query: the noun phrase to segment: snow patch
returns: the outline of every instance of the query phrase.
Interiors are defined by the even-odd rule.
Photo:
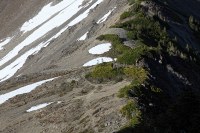
[[[60,26],[68,20],[73,16],[81,9],[79,6],[85,0],[67,0],[70,5],[69,5],[61,11],[55,16],[49,20],[41,26],[30,35],[22,42],[19,44],[5,56],[0,60],[0,66],[1,66],[16,56],[19,52],[21,50],[26,46],[30,45],[32,43],[46,34],[53,29]],[[70,26],[72,26],[78,23],[88,16],[89,11],[95,7],[100,3],[104,1],[102,0],[98,0],[88,9],[76,18],[69,23],[65,28],[65,30]],[[54,38],[60,35],[64,30],[58,34],[53,37]],[[39,16],[38,18],[40,18]]]
[[[29,45],[35,41],[40,38],[51,30],[61,25],[69,19],[74,15],[81,9],[79,6],[82,2],[83,0],[71,0],[67,3],[71,2],[72,3],[65,8],[58,14],[49,20],[41,26],[30,35],[22,42],[19,44],[5,56],[1,59],[0,60],[0,66],[4,65],[7,62],[16,56],[24,47]],[[104,0],[98,0],[88,9],[83,13],[76,18],[70,23],[62,29],[55,35],[53,36],[45,42],[40,43],[40,44],[26,52],[22,55],[13,61],[12,63],[0,70],[0,82],[4,81],[10,78],[23,66],[26,61],[28,57],[28,56],[36,54],[44,47],[47,47],[51,41],[59,36],[66,30],[67,30],[69,26],[72,26],[83,20],[84,18],[88,16],[89,11],[103,1]],[[34,21],[33,23],[38,26],[39,22],[35,22],[35,21],[42,17],[38,16],[36,16],[36,17],[29,21]],[[48,7],[44,7],[43,11],[47,10],[50,6],[52,4],[50,4],[46,6]],[[32,29],[30,28],[24,29],[24,31],[27,31]],[[41,23],[45,20],[41,20],[40,24]],[[38,14],[42,14],[44,13],[40,13]],[[31,26],[34,27],[36,26]]]
[[[100,19],[97,21],[97,25],[98,24],[105,22],[107,19],[116,8],[115,6],[114,8],[107,13]]]
[[[63,101],[58,101],[57,104],[61,104],[62,102]]]
[[[0,46],[0,50],[2,50],[4,46],[8,44],[11,40],[13,38],[9,37],[4,40],[2,41],[1,39]]]
[[[53,6],[52,7],[53,2],[50,3],[43,7],[37,15],[28,21],[24,23],[20,29],[20,31],[24,32],[24,33],[32,30],[43,23],[51,18],[52,16],[70,6],[76,1],[79,1],[77,0],[64,0],[62,1],[57,4]],[[79,4],[81,4],[80,2]]]
[[[86,39],[87,37],[88,32],[85,33],[85,34],[78,39],[78,41],[82,41]]]
[[[28,57],[29,56],[36,53],[44,47],[48,45],[50,43],[48,42],[46,43],[42,43],[35,47],[31,49],[22,55],[10,64],[7,66],[0,70],[0,82],[2,82],[8,79],[14,75],[24,64],[26,61],[26,60]]]
[[[49,102],[51,103],[45,103],[34,106],[27,110],[26,111],[26,112],[30,112],[38,110],[44,108],[53,103],[54,102]]]
[[[73,16],[80,10],[79,6],[82,2],[84,0],[70,0],[70,2],[68,3],[72,3],[69,5],[57,15],[51,19],[41,26],[36,30],[22,42],[19,44],[11,51],[4,57],[0,60],[0,66],[1,66],[16,56],[19,52],[21,50],[26,46],[30,45],[32,43],[43,36],[50,31],[55,28],[62,25],[64,23]]]
[[[90,49],[89,52],[91,54],[95,54],[93,55],[98,54],[102,54],[109,51],[111,48],[112,44],[110,43],[102,43],[104,44],[100,44]]]
[[[83,65],[85,67],[97,65],[105,62],[111,62],[114,60],[112,58],[108,57],[99,57],[97,58],[92,60],[88,62]]]
[[[84,8],[88,6],[92,3],[93,0],[91,0],[87,2],[83,7]]]
[[[80,15],[68,24],[70,26],[72,26],[78,23],[88,16],[89,15],[89,11],[94,8],[99,4],[105,0],[97,0],[93,5]]]
[[[18,89],[5,94],[0,95],[0,104],[2,104],[8,100],[9,99],[21,94],[25,94],[30,92],[34,90],[39,86],[47,82],[54,80],[56,78],[53,78],[49,79],[37,82],[26,86],[22,87]]]

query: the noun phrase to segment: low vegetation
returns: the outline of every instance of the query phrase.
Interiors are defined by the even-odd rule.
[[[150,52],[150,50],[147,46],[142,44],[143,43],[138,43],[134,45],[136,46],[135,47],[134,49],[130,49],[126,51],[122,54],[118,56],[118,60],[117,61],[123,64],[127,64],[130,65],[134,64],[143,56],[150,54],[149,50]]]
[[[128,11],[124,12],[122,15],[121,13],[120,20],[121,20],[131,17],[133,15],[131,11]]]
[[[131,100],[130,99],[127,103],[121,110],[122,115],[128,118],[129,120],[130,118],[130,122],[128,126],[134,126],[140,123],[139,122],[139,121],[141,114],[140,110],[138,110],[137,103],[135,101]]]
[[[195,121],[198,123],[200,116],[196,114],[200,110],[200,101],[196,99],[200,96],[191,91],[180,93],[176,98],[176,103],[171,103],[172,101],[167,92],[163,88],[159,88],[156,84],[151,82],[147,76],[148,74],[145,69],[139,68],[140,70],[129,68],[124,68],[124,74],[133,80],[131,84],[122,88],[119,92],[118,96],[121,98],[124,97],[129,99],[127,104],[122,109],[122,114],[127,114],[125,115],[130,121],[131,125],[122,129],[117,133],[133,133],[131,132],[140,133],[160,133],[164,132],[175,133],[183,131],[184,132],[196,132],[198,128],[194,122]],[[168,25],[156,16],[150,17],[143,11],[141,6],[136,3],[131,7],[129,12],[123,14],[121,18],[124,19],[129,17],[132,19],[126,19],[127,21],[117,24],[113,27],[122,28],[128,31],[127,37],[131,40],[137,40],[140,44],[138,50],[136,46],[132,51],[125,51],[124,56],[122,53],[117,60],[122,63],[131,64],[138,61],[133,59],[135,58],[138,59],[142,57],[153,58],[161,56],[163,54],[167,57],[172,57],[179,58],[183,61],[189,60],[196,62],[199,58],[187,44],[186,48],[180,46],[177,37],[172,37],[168,35]],[[189,25],[196,35],[199,31],[199,22],[191,16],[189,20]],[[139,111],[140,112],[135,122],[131,122],[132,120],[132,114]],[[194,101],[194,107],[192,104],[188,104]],[[193,115],[188,116],[187,114],[195,114],[195,116]],[[132,0],[130,4],[134,3]],[[188,123],[192,120],[191,124]],[[135,53],[138,56],[134,56]],[[132,15],[128,13],[133,13]]]
[[[122,54],[126,51],[129,50],[129,47],[128,47],[124,45],[123,46],[123,41],[122,39],[117,36],[119,35],[109,34],[105,34],[107,35],[102,35],[97,38],[98,39],[101,41],[104,40],[108,41],[112,43],[112,48],[109,52],[109,56],[114,57],[115,57]]]
[[[128,67],[124,68],[124,72],[126,76],[131,78],[131,79],[135,81],[133,82],[137,82],[141,84],[147,79],[147,74],[148,74],[146,70],[142,68],[134,67],[135,66],[131,67]]]
[[[198,115],[200,108],[200,101],[198,100],[199,96],[191,92],[186,93],[184,92],[177,96],[176,97],[175,104],[167,93],[171,88],[167,88],[169,90],[165,90],[159,86],[157,86],[156,79],[154,80],[149,70],[144,67],[137,64],[143,59],[147,59],[154,61],[164,56],[171,62],[171,58],[179,59],[183,62],[195,61],[196,63],[199,59],[198,55],[187,45],[185,48],[180,46],[176,36],[174,37],[170,36],[168,32],[169,25],[165,21],[160,20],[158,16],[149,16],[142,8],[140,4],[141,0],[128,0],[132,6],[129,11],[123,13],[120,17],[121,23],[118,23],[112,27],[127,29],[127,40],[123,40],[116,35],[109,34],[100,36],[96,39],[108,41],[112,43],[112,49],[107,54],[112,57],[117,59],[117,61],[112,63],[106,63],[96,66],[87,76],[88,79],[94,79],[102,81],[108,81],[118,79],[128,79],[132,82],[130,84],[120,89],[118,93],[118,98],[127,98],[127,103],[121,110],[122,115],[126,117],[129,121],[125,127],[118,132],[121,133],[127,133],[129,132],[144,133],[148,132],[153,133],[158,133],[167,132],[172,133],[181,132],[180,129],[184,131],[196,131],[196,129],[194,121],[199,122],[200,115]],[[189,26],[195,33],[199,32],[199,22],[191,16],[189,22]],[[124,46],[124,41],[133,41],[133,47]],[[192,121],[193,125],[186,128],[183,126],[190,125],[189,121]],[[195,107],[190,103],[194,102]],[[158,63],[162,65],[162,60]],[[182,116],[186,116],[187,121]],[[191,117],[187,116],[191,113]],[[163,64],[162,69],[165,67]]]
[[[114,68],[112,63],[104,63],[100,64],[94,67],[92,71],[88,74],[87,73],[86,78],[90,80],[91,81],[96,81],[101,83],[103,82],[107,82],[112,80],[116,80],[117,81],[121,80],[123,74],[123,70],[120,68]]]
[[[190,27],[193,31],[195,36],[197,36],[197,38],[200,38],[200,20],[197,19],[192,16],[190,16],[189,19],[189,25]]]

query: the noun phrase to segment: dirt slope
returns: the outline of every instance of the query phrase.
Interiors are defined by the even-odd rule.
[[[104,0],[101,4],[97,5],[94,9],[90,10],[89,15],[83,21],[69,28],[58,37],[52,40],[48,46],[43,48],[36,54],[29,56],[22,68],[19,69],[12,78],[0,83],[0,96],[7,93],[29,84],[54,77],[59,77],[51,82],[45,83],[30,93],[19,95],[11,99],[0,105],[0,133],[58,133],[99,132],[108,133],[119,130],[126,123],[126,119],[120,115],[119,111],[126,101],[124,99],[120,99],[116,96],[119,89],[129,83],[128,81],[122,81],[118,83],[113,82],[102,84],[93,84],[86,80],[84,76],[90,68],[83,68],[82,65],[97,56],[88,54],[88,49],[102,42],[97,41],[95,38],[102,34],[119,19],[120,13],[128,9],[128,5],[126,0],[119,1],[117,0]],[[13,37],[12,41],[0,51],[0,57],[1,59],[36,30],[37,28],[24,34],[20,30],[21,25],[32,18],[47,4],[51,2],[56,5],[61,1],[55,0],[2,0],[0,3],[0,19],[2,20],[0,26],[0,38]],[[44,36],[25,47],[12,59],[3,65],[0,66],[0,70],[2,70],[32,48],[56,34],[60,30],[64,28],[69,22],[67,21],[62,25],[53,29]],[[52,104],[40,110],[28,113],[25,111],[33,106],[46,102],[53,102]],[[95,23],[109,11],[115,7],[116,8],[104,23],[99,24]],[[81,37],[87,31],[89,32],[86,41],[77,41],[77,39]],[[75,18],[88,9],[87,7],[73,16]]]

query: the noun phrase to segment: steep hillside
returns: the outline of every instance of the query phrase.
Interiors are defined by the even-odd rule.
[[[199,132],[199,127],[197,123],[199,123],[200,101],[200,89],[199,85],[200,79],[200,56],[199,47],[200,42],[199,38],[200,32],[199,28],[200,24],[199,17],[200,2],[195,0],[191,1],[173,1],[169,0],[163,1],[155,0],[141,1],[139,2],[133,2],[132,6],[128,12],[124,13],[121,17],[123,21],[118,23],[115,27],[123,28],[127,30],[128,32],[129,39],[136,41],[135,50],[139,45],[143,44],[146,50],[140,53],[140,55],[133,64],[139,67],[142,67],[148,71],[148,78],[141,84],[132,83],[126,94],[132,102],[127,104],[124,109],[126,113],[131,114],[133,116],[126,115],[129,117],[131,126],[119,132],[135,132],[144,133],[148,132],[157,133],[169,132],[172,133],[185,132],[189,133],[194,132]],[[135,111],[127,111],[128,107],[134,110],[138,109],[141,113],[139,115],[132,113]]]
[[[0,133],[109,133],[113,132],[124,133],[188,133],[199,132],[200,115],[200,38],[200,2],[197,0],[188,1],[184,0],[74,0],[2,0],[0,3],[0,16],[1,20],[0,29],[0,123]]]
[[[109,27],[119,20],[120,13],[128,9],[129,5],[126,1],[108,0],[65,0],[61,1],[53,0],[45,0],[39,1],[33,0],[23,1],[15,0],[7,1],[0,1],[1,12],[0,13],[1,22],[0,29],[1,29],[0,36],[1,40],[0,45],[0,120],[0,132],[4,133],[13,132],[21,133],[34,132],[45,132],[49,133],[62,132],[111,132],[119,130],[122,126],[126,124],[126,118],[122,117],[119,111],[124,104],[125,100],[117,98],[116,95],[119,89],[128,83],[128,81],[112,82],[101,84],[95,84],[90,82],[85,79],[85,75],[91,68],[83,67],[87,62],[101,56],[88,53],[89,49],[103,42],[96,40],[98,36],[107,31]]]

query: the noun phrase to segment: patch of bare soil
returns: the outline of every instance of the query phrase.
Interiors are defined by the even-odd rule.
[[[120,129],[127,121],[119,112],[121,107],[126,103],[125,99],[120,99],[116,96],[119,89],[128,84],[128,81],[114,82],[110,82],[103,84],[93,84],[86,80],[84,76],[91,68],[83,68],[82,65],[97,56],[88,54],[88,49],[102,42],[95,39],[101,34],[112,33],[118,34],[121,36],[126,36],[123,30],[122,34],[119,29],[108,30],[108,28],[118,21],[121,13],[129,7],[126,0],[106,0],[94,9],[90,11],[90,15],[77,25],[71,27],[60,36],[52,41],[51,42],[48,47],[44,48],[35,55],[30,56],[23,67],[14,76],[14,77],[0,84],[0,95],[14,90],[26,85],[54,77],[59,77],[51,82],[45,83],[30,93],[17,96],[0,105],[0,133],[81,133],[85,132],[90,133],[109,133]],[[0,24],[0,38],[3,38],[12,35],[17,31],[17,36],[10,46],[6,46],[6,51],[1,51],[0,56],[2,57],[23,40],[28,34],[21,37],[19,30],[20,26],[26,21],[30,19],[46,4],[53,0],[2,0],[0,2],[0,19],[2,20]],[[67,23],[51,31],[44,39],[36,42],[20,51],[19,56],[42,40],[43,41],[56,33],[66,25]],[[52,104],[43,109],[28,113],[26,112],[30,107],[47,102],[53,102]],[[112,8],[117,7],[105,23],[97,24],[95,22],[105,15]],[[76,40],[88,31],[88,36],[86,41],[78,41]],[[58,1],[54,0],[55,5]]]
[[[65,75],[58,78],[51,82],[46,83],[39,87],[35,90],[30,93],[17,96],[9,100],[5,103],[0,106],[0,132],[5,133],[19,133],[17,132],[23,133],[27,132],[34,133],[35,131],[47,133],[70,133],[74,132],[75,133],[90,129],[90,132],[97,132],[107,133],[115,131],[119,129],[126,123],[126,119],[121,116],[120,112],[120,108],[124,105],[126,101],[117,97],[118,90],[129,83],[128,81],[122,81],[118,83],[114,82],[111,82],[103,84],[93,84],[84,79],[84,75],[86,71],[82,71],[78,70],[78,71],[71,73]],[[40,104],[45,102],[54,102],[54,103],[40,110],[28,113],[25,111],[32,106]]]

